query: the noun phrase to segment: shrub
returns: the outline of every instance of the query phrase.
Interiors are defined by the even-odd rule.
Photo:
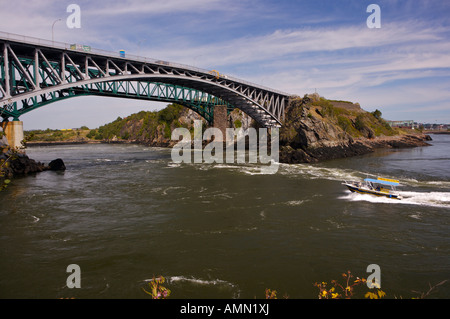
[[[355,122],[355,128],[360,131],[363,131],[366,127],[365,121],[364,120],[364,116],[361,114],[360,114],[356,117]]]
[[[381,120],[382,112],[377,109],[373,112],[372,113],[372,114],[375,118],[379,120],[380,118]]]
[[[96,134],[97,134],[97,130],[90,130],[90,131],[86,136],[87,138],[91,138],[89,139],[95,138]]]
[[[314,285],[319,289],[318,299],[350,299],[354,296],[356,291],[356,287],[361,286],[366,284],[367,280],[363,278],[356,277],[356,279],[353,279],[354,277],[349,270],[347,273],[343,273],[342,276],[344,282],[342,283],[337,280],[331,280],[332,287],[330,287],[327,282],[315,283]],[[379,288],[374,288],[363,296],[366,298],[375,299],[383,298],[387,294]]]

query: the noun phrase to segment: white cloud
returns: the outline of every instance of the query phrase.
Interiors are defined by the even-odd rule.
[[[426,80],[436,84],[442,78],[443,90],[447,90],[450,65],[450,43],[448,39],[450,29],[445,23],[438,25],[435,21],[398,19],[384,20],[381,29],[369,29],[363,24],[341,24],[323,23],[313,28],[286,22],[286,28],[270,28],[260,31],[257,26],[276,19],[270,17],[270,8],[257,8],[253,11],[244,10],[257,4],[250,0],[237,4],[230,1],[209,0],[129,1],[103,3],[79,1],[82,9],[82,29],[70,30],[64,27],[66,17],[65,8],[67,4],[54,0],[26,1],[1,3],[5,10],[0,11],[0,30],[51,39],[51,25],[58,17],[64,20],[55,25],[55,38],[64,42],[89,44],[100,49],[112,50],[125,49],[131,53],[215,70],[294,94],[310,93],[316,88],[330,98],[364,101],[369,107],[377,105],[405,105],[412,102],[424,105],[429,97],[425,94],[419,95],[421,86],[417,84]],[[439,110],[445,110],[445,95],[436,91],[431,100]],[[241,28],[223,36],[215,33],[220,31],[225,20],[231,26]],[[167,17],[167,25],[155,26],[151,21],[161,17]],[[324,14],[323,21],[329,22],[333,20],[334,14]],[[247,21],[243,17],[250,19],[251,30],[242,27]],[[200,14],[202,21],[195,20]],[[270,5],[281,11],[275,4]]]
[[[128,14],[134,14],[157,15],[165,13],[184,12],[191,12],[193,13],[201,11],[210,11],[218,9],[229,8],[225,1],[217,0],[166,0],[162,1],[156,0],[149,0],[145,1],[141,0],[126,0],[124,1],[110,1],[105,7],[104,3],[95,3],[93,8],[89,9],[88,14],[95,15],[120,16]]]

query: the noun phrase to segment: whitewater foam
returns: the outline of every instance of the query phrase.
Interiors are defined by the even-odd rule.
[[[281,168],[280,173],[284,175],[295,176],[300,175],[304,178],[309,179],[322,179],[343,181],[344,180],[357,180],[366,175],[365,173],[349,169],[332,168],[324,167],[308,164],[280,164]]]
[[[400,200],[385,197],[381,197],[365,194],[353,193],[349,193],[343,196],[339,197],[339,199],[347,200],[352,201],[365,201],[375,203],[399,204],[408,205],[414,205],[436,207],[446,208],[450,208],[450,192],[419,192],[405,191],[399,193],[404,197]]]

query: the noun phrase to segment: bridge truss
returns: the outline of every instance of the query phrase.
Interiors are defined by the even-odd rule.
[[[289,98],[288,94],[266,88],[214,72],[199,69],[164,61],[135,57],[126,58],[118,54],[82,47],[66,44],[8,34],[0,33],[0,115],[5,119],[12,118],[17,121],[21,115],[50,103],[78,96],[87,95],[107,96],[177,103],[190,108],[212,123],[215,105],[226,105],[229,111],[238,107],[263,126],[268,127],[279,126],[283,121],[285,105]]]

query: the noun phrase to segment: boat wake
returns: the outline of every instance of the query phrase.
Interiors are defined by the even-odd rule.
[[[361,178],[361,176],[365,176],[365,174],[351,169],[343,169],[326,167],[322,167],[317,165],[307,164],[280,164],[280,168],[279,173],[290,177],[296,178],[300,177],[306,179],[323,179],[340,181],[347,180],[357,180]]]
[[[403,199],[399,200],[365,194],[350,193],[338,198],[341,199],[351,201],[363,201],[375,203],[399,204],[408,205],[414,205],[445,208],[450,208],[450,192],[420,192],[404,191],[399,193],[402,195]]]
[[[401,193],[405,204],[409,204],[439,207],[450,208],[450,192],[419,192],[405,191]]]

